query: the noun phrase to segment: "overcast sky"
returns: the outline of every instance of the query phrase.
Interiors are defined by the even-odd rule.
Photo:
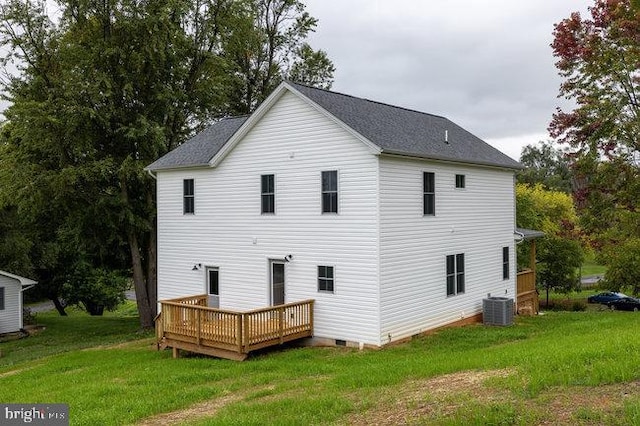
[[[547,0],[525,1],[503,0],[454,0],[438,1],[416,0],[306,0],[307,9],[319,22],[316,33],[311,36],[311,46],[327,51],[336,66],[335,81],[332,90],[387,103],[445,116],[514,158],[518,160],[522,146],[548,139],[547,128],[556,106],[568,104],[557,98],[560,79],[555,68],[551,48],[553,25],[578,10],[585,17],[593,0]]]

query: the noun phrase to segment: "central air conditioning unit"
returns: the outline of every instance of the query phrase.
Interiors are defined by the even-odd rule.
[[[513,299],[504,297],[491,297],[483,299],[483,323],[487,325],[508,326],[513,324],[514,312],[514,303]]]

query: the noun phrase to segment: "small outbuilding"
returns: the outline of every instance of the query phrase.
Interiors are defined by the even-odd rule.
[[[0,270],[0,334],[17,332],[23,328],[23,291],[34,286],[37,282],[27,278],[16,275]]]

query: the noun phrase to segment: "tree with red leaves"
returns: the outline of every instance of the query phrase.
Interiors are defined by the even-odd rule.
[[[568,112],[558,108],[549,127],[550,134],[559,142],[571,146],[574,171],[574,196],[581,211],[584,228],[598,237],[596,239],[605,249],[604,261],[611,264],[620,247],[630,241],[640,238],[640,213],[637,205],[640,198],[640,9],[635,0],[597,0],[589,9],[591,17],[585,19],[575,12],[555,26],[552,46],[554,54],[558,59],[556,66],[564,80],[560,88],[560,95],[574,102],[575,108]]]

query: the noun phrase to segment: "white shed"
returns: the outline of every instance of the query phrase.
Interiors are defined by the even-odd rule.
[[[0,270],[0,334],[16,332],[23,328],[23,305],[22,292],[38,283],[30,279],[13,274]]]

